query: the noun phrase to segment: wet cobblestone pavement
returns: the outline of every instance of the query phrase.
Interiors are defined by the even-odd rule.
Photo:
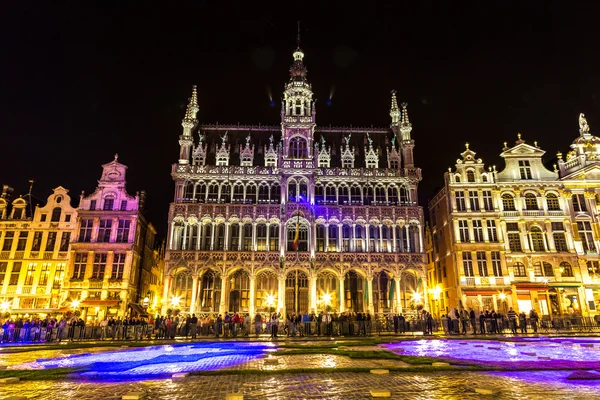
[[[110,399],[120,399],[123,394],[134,391],[144,391],[148,400],[202,399],[206,400],[225,399],[226,393],[238,388],[246,399],[370,399],[369,389],[388,389],[394,399],[479,399],[483,396],[475,393],[474,387],[491,386],[500,390],[497,394],[482,398],[505,399],[564,399],[587,400],[600,398],[600,384],[563,382],[566,371],[536,372],[535,383],[529,376],[504,376],[498,373],[465,372],[425,373],[392,373],[388,375],[373,375],[365,373],[334,373],[286,374],[273,376],[255,375],[209,376],[192,376],[183,381],[159,380],[126,383],[58,382],[40,381],[2,386],[2,396],[21,395],[37,399],[87,399],[91,400]]]

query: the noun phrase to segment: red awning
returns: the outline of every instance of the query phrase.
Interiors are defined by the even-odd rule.
[[[467,290],[463,290],[464,295],[484,295],[489,296],[494,295],[498,295],[500,292],[496,290],[472,290],[474,291]],[[509,295],[511,294],[511,291],[503,291],[504,294]]]

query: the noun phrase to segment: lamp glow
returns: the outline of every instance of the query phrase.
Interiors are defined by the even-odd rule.
[[[499,297],[501,300],[505,300],[506,298],[506,294],[503,292],[502,291],[499,295]]]
[[[7,301],[3,301],[5,302],[0,303],[0,309],[2,312],[6,312],[10,307],[11,306],[11,302]]]
[[[327,305],[329,305],[331,302],[331,294],[327,293],[326,292],[323,296],[323,302]]]
[[[415,302],[420,302],[422,297],[421,298],[421,294],[418,292],[414,292],[412,295],[413,298]]]
[[[266,302],[269,307],[273,306],[275,301],[275,296],[272,294],[271,294],[266,297]]]
[[[78,308],[78,307],[80,303],[80,301],[78,300],[73,300],[71,303],[72,308]]]
[[[180,298],[176,296],[174,296],[171,301],[171,304],[176,307],[177,306],[178,306],[180,302]]]

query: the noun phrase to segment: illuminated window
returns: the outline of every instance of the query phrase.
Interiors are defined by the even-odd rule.
[[[469,191],[469,195],[470,205],[471,211],[479,211],[480,209],[478,193],[477,191]]]
[[[111,271],[111,279],[115,279],[119,280],[123,278],[123,275],[125,266],[126,254],[124,253],[115,253],[113,257],[113,259]]]
[[[98,233],[97,242],[103,242],[108,243],[110,240],[111,231],[112,227],[112,219],[104,219],[99,221],[99,226]]]
[[[467,176],[467,182],[471,183],[475,182],[475,172],[472,170],[468,170],[466,174]]]
[[[585,252],[596,252],[596,246],[594,241],[594,237],[590,221],[577,221],[577,228],[582,242],[583,248]]]
[[[90,242],[91,240],[92,233],[93,227],[93,219],[82,219],[81,222],[80,227],[79,242]]]
[[[560,263],[561,276],[564,277],[573,277],[573,270],[571,265],[567,262],[564,262]]]
[[[514,275],[516,277],[525,277],[527,276],[526,269],[523,263],[517,262],[516,261],[513,265]]]
[[[455,194],[455,199],[456,203],[457,211],[466,211],[465,198],[464,192],[460,191],[457,191]]]
[[[530,235],[532,247],[533,251],[539,252],[543,252],[546,251],[544,243],[544,239],[543,234],[540,228],[538,227],[532,227],[531,230]]]
[[[538,210],[538,206],[537,199],[535,195],[531,193],[527,193],[525,196],[525,206],[527,210]]]
[[[480,251],[476,252],[479,275],[482,277],[487,277],[488,275],[487,261],[486,254],[484,251]]]
[[[468,224],[466,220],[458,220],[460,238],[461,242],[469,242],[470,238]]]
[[[516,211],[514,197],[509,194],[503,194],[502,197],[503,210],[506,211]]]
[[[497,242],[498,240],[496,224],[497,223],[493,220],[487,220],[486,222],[487,224],[488,238],[490,242]]]
[[[557,196],[551,193],[546,196],[547,206],[548,210],[553,211],[559,211],[560,209],[559,202]]]
[[[528,160],[521,160],[518,162],[519,166],[520,178],[523,179],[532,179],[532,175],[530,163]]]
[[[59,207],[55,207],[52,212],[51,217],[51,222],[59,222],[62,211],[63,210]]]
[[[104,199],[103,210],[113,210],[114,208],[114,199],[110,198]]]
[[[493,273],[495,277],[502,277],[503,275],[500,256],[500,252],[496,251],[492,251],[491,254],[492,265]]]
[[[574,211],[579,212],[586,212],[587,210],[584,194],[575,194],[573,196],[572,194],[572,199]]]
[[[56,240],[57,236],[57,232],[49,232],[46,244],[45,251],[48,252],[53,252],[55,248]]]
[[[78,279],[80,280],[84,279],[86,270],[87,259],[88,255],[87,253],[76,253],[75,257],[74,268],[72,279]]]
[[[469,277],[473,277],[474,275],[472,259],[472,254],[469,252],[464,252],[463,254],[462,252],[464,276]]]
[[[300,137],[295,137],[290,140],[289,153],[289,158],[307,158],[308,152],[306,140]]]
[[[35,276],[35,272],[37,265],[36,263],[29,263],[26,274],[25,278],[24,285],[32,285]]]

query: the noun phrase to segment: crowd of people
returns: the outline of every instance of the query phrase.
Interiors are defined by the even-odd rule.
[[[477,316],[475,310],[457,309],[451,309],[449,313],[442,316],[441,320],[445,334],[467,334],[470,330],[472,334],[498,334],[510,330],[513,334],[517,334],[518,329],[522,333],[528,333],[528,326],[532,329],[534,333],[537,333],[539,324],[539,316],[536,311],[532,309],[528,315],[523,312],[517,314],[511,306],[505,315],[499,313],[494,310],[486,310]]]

